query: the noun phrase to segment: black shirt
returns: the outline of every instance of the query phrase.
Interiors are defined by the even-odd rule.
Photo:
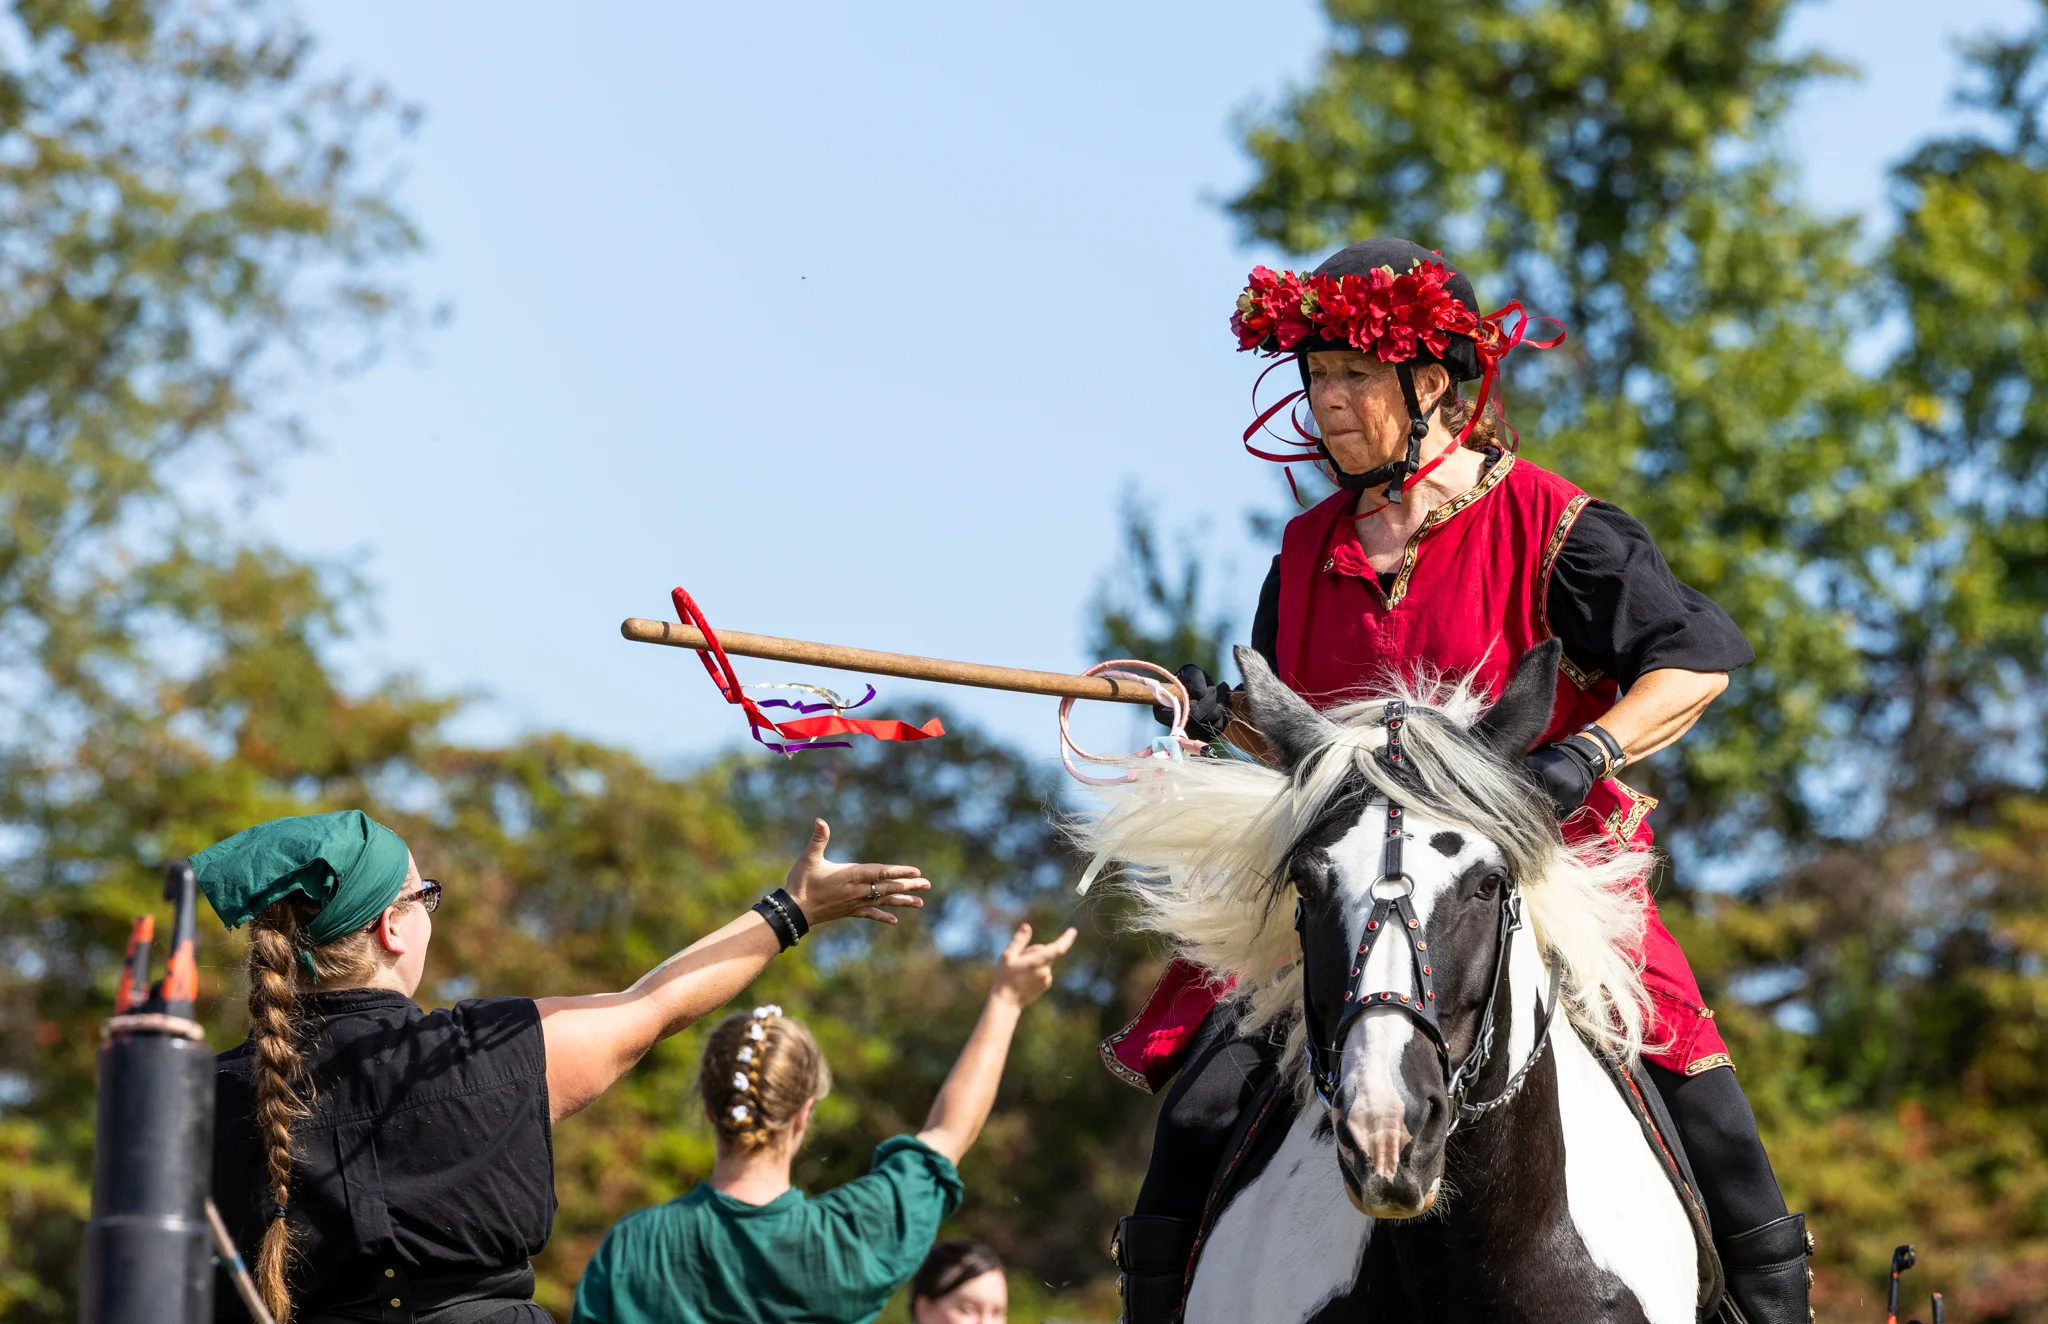
[[[299,1257],[291,1280],[302,1319],[378,1297],[407,1280],[431,1298],[434,1280],[494,1274],[495,1296],[532,1293],[529,1259],[549,1237],[556,1206],[543,1038],[536,1003],[525,998],[480,998],[428,1014],[396,991],[352,989],[301,997],[311,1116],[293,1126],[298,1155],[288,1209]],[[238,1245],[252,1262],[271,1211],[263,1147],[255,1125],[252,1043],[218,1055],[213,1194]],[[216,1290],[216,1320],[244,1321],[247,1314],[224,1279]]]
[[[1709,598],[1677,580],[1645,528],[1614,505],[1593,500],[1574,523],[1554,564],[1546,599],[1548,623],[1575,664],[1611,675],[1625,692],[1643,674],[1663,667],[1713,673],[1736,670],[1754,660],[1755,653],[1735,623]],[[1280,581],[1279,557],[1275,557],[1260,594],[1251,634],[1252,647],[1276,668]],[[1382,575],[1383,588],[1393,576]]]

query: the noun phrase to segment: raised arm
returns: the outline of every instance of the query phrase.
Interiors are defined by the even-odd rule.
[[[981,1015],[934,1102],[918,1139],[956,1164],[977,1138],[991,1110],[1021,1010],[1050,988],[1054,961],[1072,947],[1077,931],[1071,927],[1051,943],[1030,945],[1031,925],[1021,925],[998,960],[994,984]]]
[[[609,1088],[654,1045],[728,1002],[750,983],[781,949],[773,928],[757,913],[750,911],[662,962],[623,992],[537,999],[545,1048],[551,1120],[558,1121],[582,1109]],[[784,886],[812,928],[851,915],[895,925],[889,907],[922,907],[917,893],[930,887],[914,866],[838,865],[824,859],[830,827],[819,819],[807,848],[791,868]]]

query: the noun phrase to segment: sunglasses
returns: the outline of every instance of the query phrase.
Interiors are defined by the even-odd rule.
[[[422,879],[418,890],[405,899],[418,901],[430,916],[437,910],[443,896],[443,886],[439,881],[431,879]]]

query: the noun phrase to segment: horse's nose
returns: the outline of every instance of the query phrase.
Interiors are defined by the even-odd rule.
[[[1358,1100],[1344,1118],[1341,1129],[1348,1149],[1358,1156],[1367,1172],[1385,1181],[1394,1181],[1414,1134],[1408,1126],[1406,1101],[1392,1092]]]

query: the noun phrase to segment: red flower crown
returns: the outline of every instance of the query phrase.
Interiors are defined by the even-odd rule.
[[[1230,322],[1242,350],[1290,351],[1312,335],[1332,344],[1345,344],[1392,364],[1416,358],[1418,344],[1439,358],[1447,351],[1450,334],[1476,336],[1481,320],[1446,288],[1451,271],[1442,262],[1418,261],[1403,275],[1384,265],[1363,275],[1328,275],[1276,272],[1262,265],[1253,269]]]

